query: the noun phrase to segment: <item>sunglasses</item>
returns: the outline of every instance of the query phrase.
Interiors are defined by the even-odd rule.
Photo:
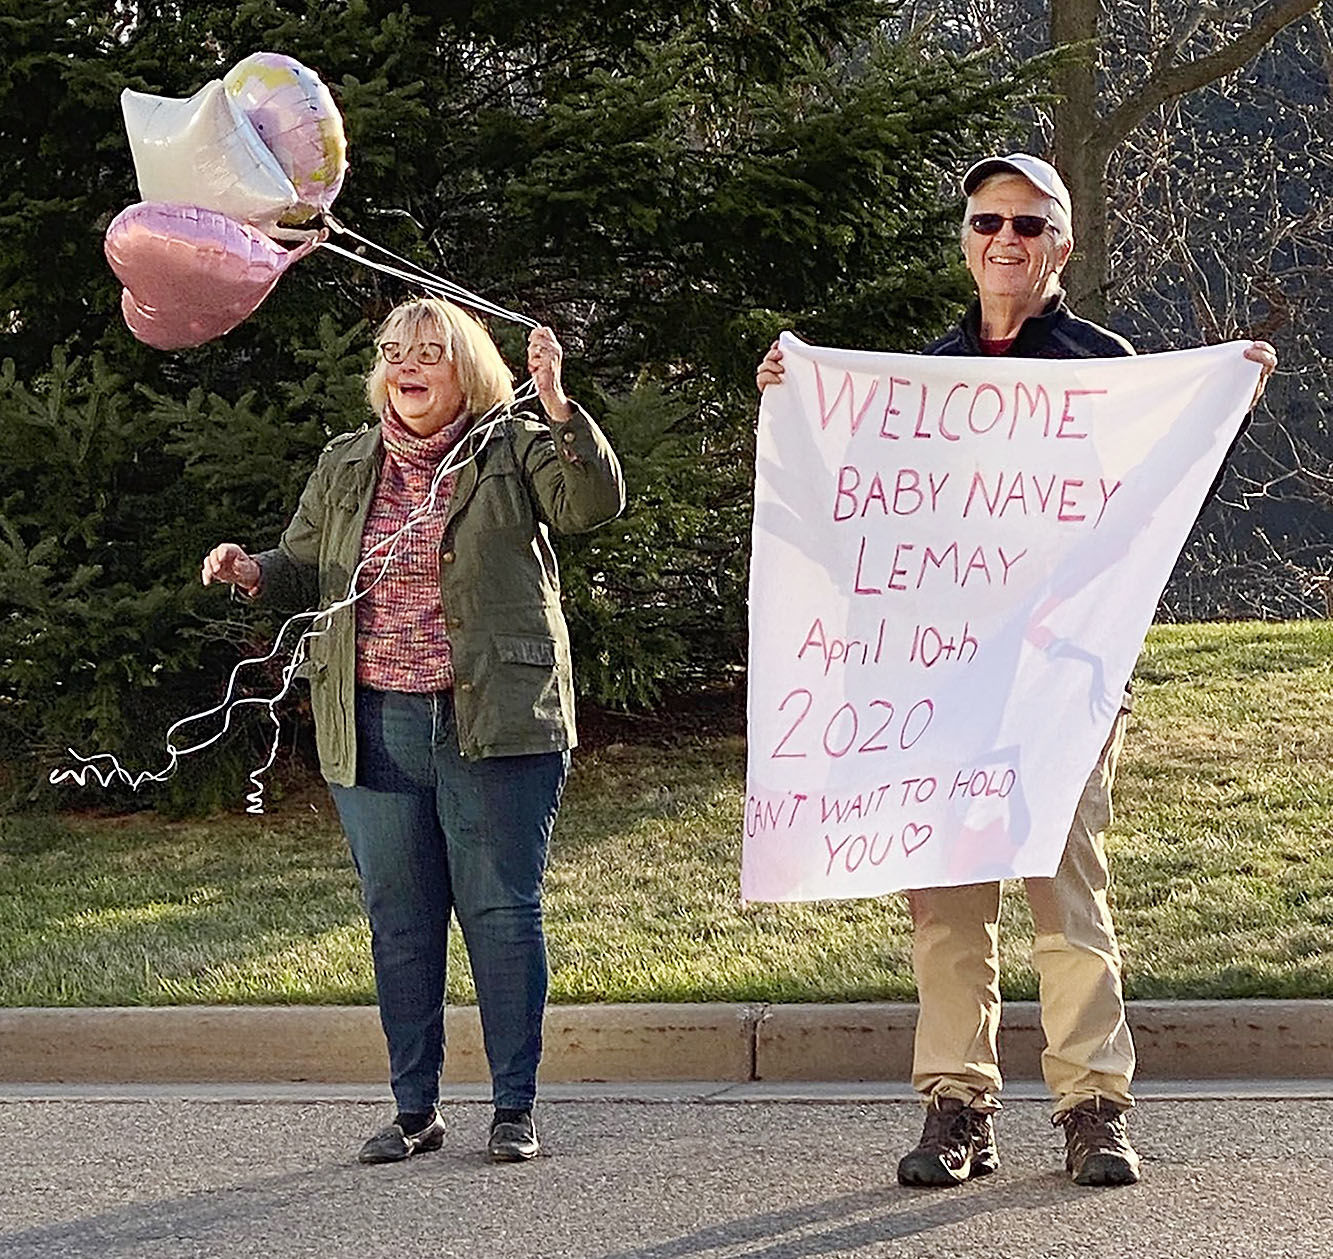
[[[385,341],[378,344],[378,351],[386,362],[392,364],[399,364],[405,361],[415,349],[418,364],[425,366],[438,364],[444,356],[445,348],[442,344],[433,342],[415,343],[406,346],[396,341]]]
[[[1016,234],[1021,237],[1030,239],[1039,237],[1049,228],[1054,226],[1046,216],[1029,215],[1005,216],[997,213],[980,213],[970,216],[969,225],[974,233],[984,236],[993,236],[1000,232],[1005,222],[1011,222]]]

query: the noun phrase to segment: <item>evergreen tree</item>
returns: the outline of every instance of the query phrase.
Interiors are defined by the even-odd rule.
[[[161,354],[136,344],[118,319],[118,286],[102,260],[100,237],[112,215],[138,197],[116,98],[124,87],[184,97],[254,50],[284,51],[318,70],[346,116],[351,170],[335,213],[358,231],[556,327],[566,346],[570,390],[603,417],[626,463],[632,504],[624,520],[561,547],[583,690],[604,701],[633,703],[730,676],[743,659],[756,362],[781,327],[823,343],[913,350],[940,328],[968,291],[957,257],[955,175],[1005,117],[1016,82],[924,42],[885,40],[881,0],[771,0],[766,5],[467,2],[288,0],[226,4],[12,2],[0,14],[0,159],[15,176],[0,191],[0,317],[9,365],[0,381],[0,435],[23,455],[0,468],[0,708],[14,749],[147,746],[172,718],[211,702],[231,662],[273,626],[196,585],[200,557],[216,540],[271,545],[325,439],[368,418],[359,392],[373,326],[406,289],[327,253],[297,264],[258,313],[225,339],[186,353]],[[511,362],[523,362],[518,329],[494,326]]]

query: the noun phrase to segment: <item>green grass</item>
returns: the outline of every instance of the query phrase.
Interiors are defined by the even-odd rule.
[[[1137,675],[1142,679],[1130,760],[1118,794],[1115,839],[1118,915],[1128,948],[1135,996],[1333,996],[1333,655],[1333,626],[1324,621],[1274,625],[1182,626],[1152,634]]]
[[[1152,632],[1137,674],[1135,718],[1121,769],[1112,837],[1114,893],[1131,997],[1333,996],[1333,624],[1162,626]],[[281,802],[263,819],[234,815],[205,822],[166,822],[146,813],[123,818],[0,818],[0,1005],[371,1001],[373,984],[355,883],[330,806],[320,792]],[[911,999],[910,930],[901,899],[742,908],[737,898],[744,743],[736,737],[693,738],[665,747],[618,743],[578,755],[553,849],[546,898],[554,1001]],[[1026,903],[1015,887],[1004,903],[1002,987],[1010,997],[1034,997]],[[450,975],[452,1000],[473,997],[463,951],[456,936]]]

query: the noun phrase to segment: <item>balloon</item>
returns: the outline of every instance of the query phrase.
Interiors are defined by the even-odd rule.
[[[187,204],[216,211],[241,221],[269,229],[300,200],[296,190],[244,111],[225,90],[221,80],[214,80],[186,101],[125,90],[120,101],[143,201]]]
[[[211,209],[179,204],[138,203],[122,211],[107,229],[105,255],[124,286],[121,311],[132,333],[147,345],[166,350],[195,346],[231,331],[260,305],[289,266],[321,243],[321,238],[310,239],[292,251],[282,248],[253,227]]]
[[[340,190],[346,173],[346,143],[342,118],[327,87],[312,70],[284,54],[261,52],[244,58],[223,77],[226,90],[248,117],[298,193],[301,204],[280,217],[282,223],[299,223],[331,207]]]

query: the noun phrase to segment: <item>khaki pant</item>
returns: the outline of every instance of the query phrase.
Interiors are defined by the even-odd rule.
[[[1056,1114],[1097,1096],[1128,1108],[1135,1055],[1125,1014],[1121,981],[1121,958],[1108,905],[1108,873],[1103,834],[1111,818],[1110,794],[1128,717],[1122,710],[1081,798],[1060,865],[1054,877],[1024,880],[1035,926],[1033,961],[1039,977],[1042,1022],[1047,1044],[1042,1056],[1043,1076],[1057,1100]],[[996,1107],[1002,1082],[997,1059],[997,1035],[1000,1019],[998,936],[1001,884],[994,882],[913,891],[907,894],[915,926],[914,963],[920,1006],[915,1042],[913,1085],[922,1095],[955,1097],[987,1109]]]

